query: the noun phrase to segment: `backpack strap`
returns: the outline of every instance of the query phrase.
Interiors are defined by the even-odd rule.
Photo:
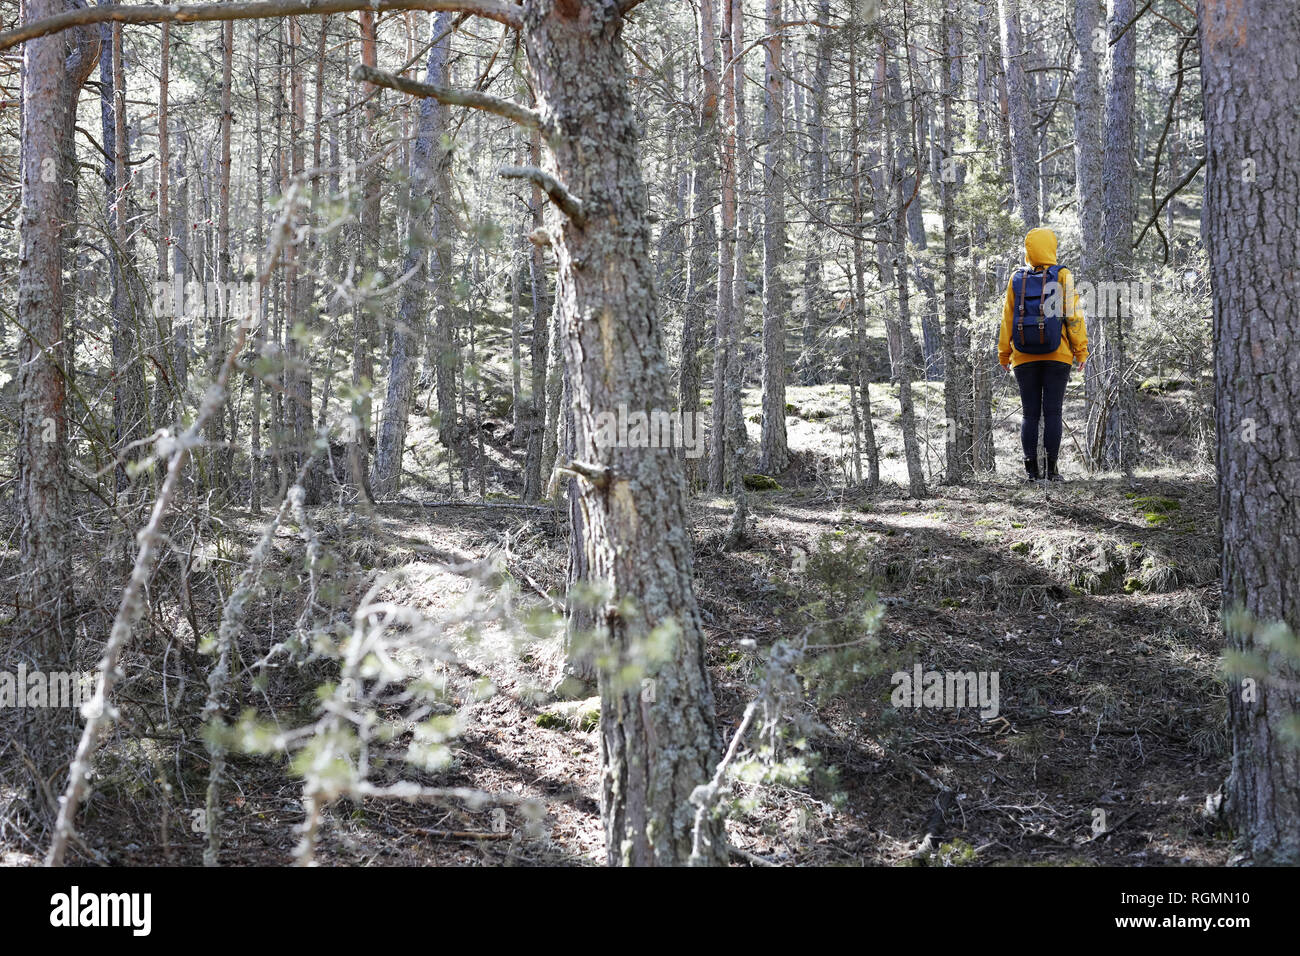
[[[1018,315],[1019,321],[1017,325],[1019,329],[1022,343],[1024,340],[1024,334],[1023,330],[1025,305],[1025,291],[1027,280],[1027,271],[1022,267],[1016,271],[1021,280],[1020,291],[1018,297]],[[1014,277],[1013,279],[1013,291],[1014,289]]]

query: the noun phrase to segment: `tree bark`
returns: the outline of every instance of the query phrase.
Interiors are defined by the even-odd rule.
[[[1300,497],[1300,370],[1288,348],[1261,347],[1261,342],[1279,342],[1300,331],[1295,265],[1300,259],[1300,185],[1300,116],[1294,90],[1300,71],[1300,8],[1261,0],[1201,0],[1199,15],[1207,161],[1205,237],[1212,271],[1215,354],[1218,488],[1222,533],[1222,589],[1226,645],[1230,651],[1265,656],[1271,672],[1252,701],[1242,682],[1229,683],[1227,697],[1233,752],[1227,807],[1257,864],[1300,864],[1300,751],[1294,740],[1294,724],[1300,711],[1300,666],[1279,644],[1270,645],[1264,636],[1281,624],[1290,636],[1300,629],[1300,517],[1293,503]]]
[[[826,111],[830,78],[832,30],[829,0],[817,0],[816,15],[819,25],[813,54],[808,129],[808,181],[806,195],[814,225],[809,229],[804,266],[804,306],[801,351],[797,365],[799,382],[804,385],[821,384],[825,379],[826,362],[819,341],[824,313],[828,310],[823,269],[824,252],[817,240],[821,220],[828,215],[829,195],[827,180],[829,145]]]
[[[17,313],[21,334],[18,342],[16,463],[20,576],[17,582],[16,640],[6,649],[46,670],[71,669],[72,639],[63,627],[74,601],[69,548],[69,492],[66,469],[68,430],[64,368],[69,359],[64,348],[63,227],[72,217],[66,206],[75,169],[68,162],[77,100],[82,85],[99,57],[98,31],[82,31],[76,53],[66,58],[66,37],[59,35],[32,40],[25,46],[21,70],[22,93]],[[52,708],[25,722],[24,743],[41,779],[30,783],[33,799],[41,799],[43,783],[66,761],[70,732],[59,732],[60,713]],[[28,0],[26,10],[30,19],[62,12],[64,0]]]
[[[1126,283],[1134,276],[1132,238],[1134,211],[1134,130],[1136,47],[1136,26],[1132,26],[1110,48],[1110,69],[1105,118],[1103,175],[1102,262],[1098,277],[1107,282]],[[1135,390],[1127,375],[1124,336],[1124,308],[1115,308],[1112,314],[1100,317],[1105,333],[1102,338],[1107,415],[1101,445],[1103,466],[1130,473],[1137,460],[1136,422],[1132,406]],[[1112,36],[1129,23],[1135,15],[1135,0],[1112,0]],[[1106,295],[1105,301],[1113,306],[1128,304]]]
[[[692,161],[691,252],[687,282],[687,301],[684,314],[678,387],[678,406],[684,419],[697,416],[700,410],[701,356],[707,303],[711,297],[716,301],[716,277],[718,243],[714,209],[717,199],[719,77],[718,72],[718,42],[716,22],[716,0],[700,0],[698,44],[700,68],[699,122],[696,132]],[[697,481],[696,459],[684,458],[688,487],[694,487]]]
[[[763,174],[763,325],[762,414],[759,459],[760,471],[774,474],[783,471],[789,462],[786,428],[786,376],[785,327],[788,295],[782,271],[785,256],[784,115],[784,70],[782,62],[782,0],[766,0],[767,37],[765,43],[764,119],[763,134],[766,140]]]
[[[694,820],[689,798],[696,787],[709,779],[717,756],[713,733],[713,697],[704,660],[703,632],[692,586],[692,558],[680,459],[668,449],[612,447],[597,440],[595,416],[604,411],[666,409],[669,389],[656,309],[649,231],[643,214],[638,132],[632,120],[621,40],[622,12],[619,0],[528,0],[523,9],[525,49],[537,86],[555,174],[584,205],[585,227],[568,220],[557,230],[558,298],[565,353],[573,385],[574,439],[582,476],[577,482],[585,524],[583,543],[590,579],[605,591],[596,619],[605,647],[601,665],[602,809],[610,864],[681,864],[690,860]],[[722,863],[726,855],[720,824],[706,819],[705,862]],[[627,668],[640,669],[653,683],[648,695],[640,682],[626,680]],[[646,653],[663,638],[664,654]]]
[[[856,439],[860,427],[863,436],[862,447],[868,458],[867,488],[874,489],[880,485],[880,464],[871,406],[865,331],[867,318],[865,279],[866,266],[865,233],[866,206],[863,193],[864,161],[869,158],[878,162],[878,154],[868,157],[864,156],[860,112],[860,73],[856,30],[849,33],[848,81],[849,85],[851,175],[851,201],[850,210],[854,226],[852,240],[854,302],[853,311],[853,346],[849,363],[850,383],[850,398],[853,409],[855,439],[853,477],[855,481],[862,481],[860,455]],[[855,20],[858,8],[858,0],[852,0],[850,10]]]
[[[1108,47],[1105,27],[1105,0],[1075,0],[1075,26],[1077,41],[1074,88],[1075,109],[1074,114],[1076,199],[1079,212],[1080,236],[1080,253],[1077,262],[1076,280],[1095,281],[1102,250],[1104,180],[1102,126],[1103,103],[1101,77]],[[1089,362],[1084,370],[1085,417],[1088,422],[1094,422],[1101,386],[1102,361]],[[1104,353],[1104,330],[1096,309],[1090,309],[1085,317],[1090,347],[1094,352]],[[1087,441],[1088,466],[1094,466],[1099,463],[1091,457],[1092,441]]]
[[[961,94],[961,47],[954,0],[945,0],[941,28],[946,54],[941,72],[942,126],[940,188],[944,238],[943,351],[946,480],[954,485],[965,482],[974,471],[972,405],[968,333],[959,304],[969,304],[969,286],[959,290],[957,258],[968,250],[958,248],[955,196],[964,177],[954,152],[955,98]]]
[[[906,196],[904,192],[901,153],[906,147],[900,134],[903,112],[896,63],[889,58],[889,37],[883,34],[877,62],[876,80],[873,91],[872,127],[879,137],[880,152],[871,156],[879,170],[873,181],[874,206],[877,219],[877,265],[883,286],[896,288],[896,316],[886,304],[884,315],[890,354],[891,374],[899,392],[900,422],[910,493],[915,497],[924,497],[926,493],[916,429],[912,392],[914,341],[911,325],[907,269]],[[892,236],[888,235],[886,223],[893,218]],[[894,193],[894,209],[889,209],[889,192]]]
[[[1036,138],[1033,132],[1024,61],[1024,49],[1021,29],[1019,0],[999,0],[1003,66],[1006,81],[1009,128],[1012,147],[1012,169],[1016,208],[1026,229],[1039,226],[1039,171]]]

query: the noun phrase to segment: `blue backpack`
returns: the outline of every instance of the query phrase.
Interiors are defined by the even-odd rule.
[[[1060,347],[1063,328],[1062,290],[1053,284],[1058,282],[1059,264],[1040,269],[1019,268],[1012,278],[1014,301],[1012,321],[1012,343],[1017,351],[1028,354],[1051,354]],[[1050,294],[1054,287],[1056,291],[1054,296]],[[1057,307],[1050,307],[1053,301]]]

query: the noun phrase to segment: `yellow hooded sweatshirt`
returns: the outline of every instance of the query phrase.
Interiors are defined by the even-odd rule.
[[[1082,365],[1088,357],[1088,345],[1084,312],[1079,303],[1071,274],[1067,268],[1060,268],[1057,279],[1061,285],[1062,299],[1066,306],[1060,346],[1055,352],[1044,354],[1026,354],[1015,349],[1012,342],[1013,315],[1015,306],[1014,275],[1008,282],[1005,296],[998,351],[1000,364],[1014,366],[1035,361],[1057,361],[1069,364],[1072,360]],[[1032,267],[1042,267],[1057,264],[1057,238],[1052,230],[1041,227],[1030,230],[1025,237],[1026,261]]]

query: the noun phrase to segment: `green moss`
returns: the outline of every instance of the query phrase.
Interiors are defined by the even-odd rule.
[[[743,475],[743,483],[747,489],[757,491],[778,490],[782,490],[781,485],[773,478],[769,476],[758,474]]]
[[[576,730],[588,732],[599,726],[600,712],[600,697],[593,697],[586,700],[555,704],[550,710],[539,713],[535,719],[536,725],[544,729],[561,731],[566,730]]]
[[[1140,510],[1160,514],[1167,514],[1181,509],[1181,504],[1178,500],[1156,496],[1140,496],[1130,493],[1125,496]]]
[[[960,866],[971,865],[977,862],[977,856],[975,848],[967,842],[959,838],[940,845],[935,855],[935,862],[943,866]]]
[[[1139,391],[1149,394],[1164,394],[1188,387],[1189,383],[1187,380],[1174,375],[1156,375],[1144,379],[1139,386]]]

